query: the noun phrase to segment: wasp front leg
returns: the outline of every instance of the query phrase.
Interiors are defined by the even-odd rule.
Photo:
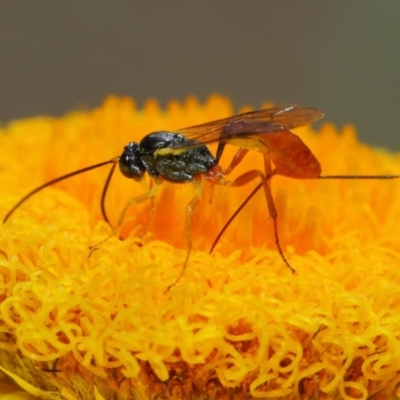
[[[111,233],[104,239],[94,245],[90,246],[90,252],[89,256],[104,243],[108,241],[111,237],[117,236],[121,228],[126,214],[129,209],[134,206],[153,198],[158,189],[159,183],[155,182],[154,183],[150,190],[139,196],[137,196],[130,200],[125,206],[121,212],[118,219],[117,225],[113,228]]]

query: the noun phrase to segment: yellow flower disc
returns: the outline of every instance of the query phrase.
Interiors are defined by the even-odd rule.
[[[258,182],[238,188],[220,187],[203,182],[201,200],[193,213],[191,227],[193,250],[180,282],[168,290],[180,274],[186,255],[185,212],[195,192],[192,184],[162,183],[154,199],[131,208],[124,220],[120,236],[105,241],[112,228],[101,219],[100,198],[109,167],[103,167],[48,187],[24,203],[0,229],[0,367],[3,381],[14,381],[35,397],[55,399],[179,399],[301,398],[386,399],[400,395],[400,180],[297,180],[274,176],[272,188],[278,213],[278,226],[283,252],[297,273],[292,274],[278,254],[263,190],[256,194],[225,232],[212,255],[209,249],[222,227]],[[4,217],[9,209],[30,190],[60,175],[119,156],[126,142],[137,141],[154,130],[172,130],[229,116],[235,113],[228,99],[215,95],[202,104],[190,97],[183,104],[172,100],[164,110],[152,99],[139,110],[132,99],[109,97],[98,109],[72,112],[61,118],[40,117],[11,122],[0,133],[0,216]],[[319,159],[325,174],[400,174],[400,157],[359,143],[352,125],[340,130],[327,123],[316,133],[308,126],[295,131]],[[149,178],[142,185],[115,173],[106,200],[106,211],[113,227],[127,202],[149,189]],[[232,174],[232,178],[263,165],[262,154],[251,151]],[[237,148],[229,145],[220,162],[226,168]],[[95,251],[89,249],[100,242]]]

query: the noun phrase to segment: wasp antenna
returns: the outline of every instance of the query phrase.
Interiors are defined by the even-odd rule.
[[[117,163],[115,160],[110,170],[104,185],[101,198],[101,209],[104,220],[110,225],[110,224],[105,208],[105,201],[110,182],[114,173]]]
[[[16,210],[26,201],[35,194],[49,186],[50,186],[61,181],[82,173],[101,167],[108,164],[113,163],[114,165],[118,162],[119,158],[113,158],[113,159],[96,164],[80,169],[59,177],[47,182],[28,193],[13,206],[6,215],[3,220],[3,223],[6,223]]]

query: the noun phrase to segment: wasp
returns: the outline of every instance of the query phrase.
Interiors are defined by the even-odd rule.
[[[211,251],[235,217],[258,191],[263,189],[267,203],[269,215],[273,223],[273,231],[276,247],[283,262],[291,271],[296,272],[285,256],[280,243],[277,222],[278,215],[274,202],[271,189],[271,180],[276,175],[299,179],[396,179],[398,175],[321,175],[321,165],[303,141],[290,130],[297,127],[309,124],[323,117],[322,111],[293,104],[285,104],[267,109],[252,111],[190,127],[172,131],[157,131],[144,136],[140,142],[130,142],[125,146],[121,155],[112,159],[77,170],[49,181],[31,191],[18,201],[9,211],[4,218],[3,223],[7,221],[21,205],[38,192],[52,185],[76,175],[110,164],[112,165],[104,185],[100,202],[102,214],[105,221],[110,224],[105,207],[105,201],[110,182],[118,163],[120,171],[125,177],[142,182],[146,173],[152,178],[153,183],[148,191],[134,198],[126,204],[119,217],[117,225],[113,230],[113,235],[121,227],[126,213],[129,208],[152,198],[163,181],[175,183],[194,183],[195,195],[186,208],[185,230],[187,245],[187,255],[179,277],[169,288],[173,286],[180,280],[187,266],[192,246],[190,230],[191,216],[201,197],[201,183],[202,179],[214,185],[240,187],[258,179],[259,183],[223,227],[213,244]],[[264,170],[255,169],[248,171],[232,180],[228,176],[250,150],[263,154]],[[227,144],[237,146],[238,150],[227,168],[222,168],[219,162]],[[219,143],[214,156],[206,145]]]

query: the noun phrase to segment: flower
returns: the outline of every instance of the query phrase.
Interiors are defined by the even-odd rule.
[[[281,246],[297,274],[291,274],[276,250],[272,227],[263,193],[256,194],[227,230],[212,255],[207,253],[220,229],[257,183],[237,188],[219,187],[203,182],[201,202],[192,214],[191,231],[193,250],[180,282],[168,290],[180,274],[186,256],[185,209],[194,195],[193,184],[162,184],[154,200],[130,208],[121,230],[122,241],[116,235],[104,241],[112,232],[101,216],[100,199],[107,173],[106,167],[70,178],[31,197],[0,229],[1,307],[0,370],[30,393],[43,398],[127,398],[148,398],[163,394],[164,398],[284,397],[293,398],[341,397],[345,399],[386,398],[400,394],[400,241],[397,224],[400,217],[400,186],[398,181],[334,180],[296,180],[274,176],[273,187]],[[211,96],[203,105],[191,97],[183,104],[172,100],[163,111],[155,100],[148,101],[140,111],[131,99],[111,96],[97,110],[72,112],[61,118],[40,117],[11,122],[0,135],[0,211],[4,214],[29,190],[65,173],[120,155],[124,145],[156,130],[184,127],[233,115],[231,103],[221,96]],[[324,174],[399,174],[400,157],[358,143],[353,126],[345,126],[339,134],[333,125],[324,124],[317,135],[309,126],[295,130],[321,162]],[[113,226],[128,200],[147,190],[148,180],[142,185],[116,174],[110,185],[105,208]],[[262,155],[254,151],[245,157],[232,176],[262,167]],[[220,164],[227,165],[237,149],[232,146],[225,153]],[[89,246],[100,243],[93,252]]]

